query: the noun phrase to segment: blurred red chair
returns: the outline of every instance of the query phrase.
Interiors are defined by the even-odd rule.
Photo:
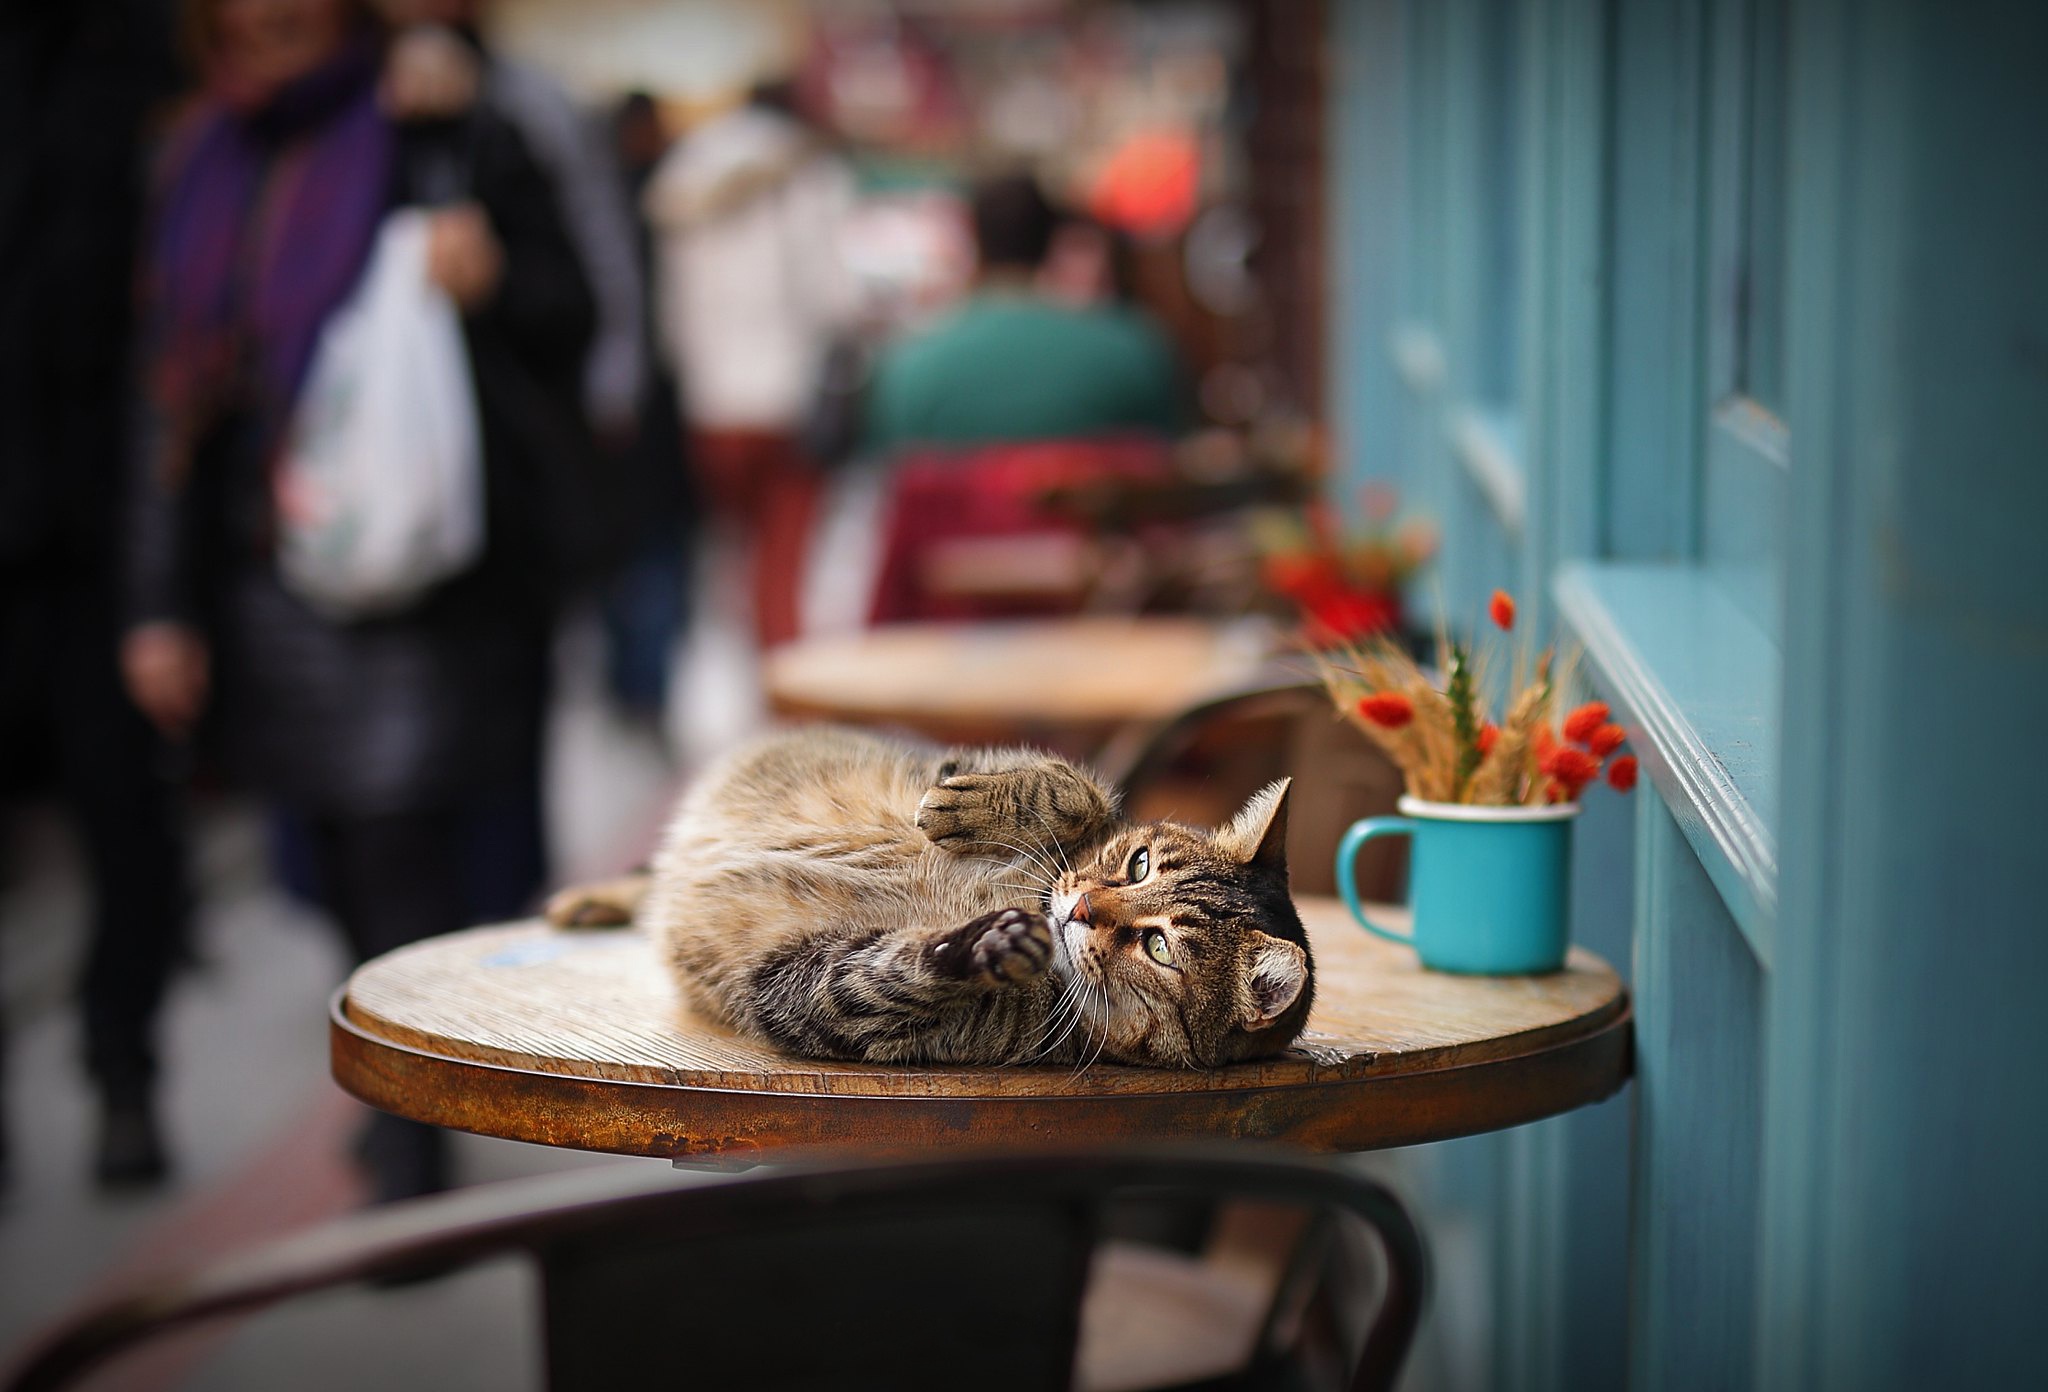
[[[1094,536],[1083,521],[1045,506],[1050,495],[1102,480],[1164,481],[1173,475],[1168,446],[1152,440],[1116,439],[1002,443],[949,450],[921,450],[905,455],[894,470],[886,503],[882,557],[870,612],[870,622],[1042,616],[1075,612],[1085,606],[1094,576]]]

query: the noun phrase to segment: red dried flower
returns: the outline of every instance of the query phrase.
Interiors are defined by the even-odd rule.
[[[1512,630],[1516,615],[1516,607],[1513,598],[1503,590],[1496,589],[1492,594],[1488,609],[1489,614],[1493,622],[1504,631]]]
[[[1414,708],[1408,697],[1394,692],[1382,692],[1369,695],[1361,699],[1358,706],[1361,715],[1373,723],[1389,729],[1397,729],[1407,725],[1414,717]]]
[[[1603,759],[1614,752],[1625,742],[1626,732],[1619,724],[1605,723],[1595,729],[1585,742],[1586,748],[1596,756]]]
[[[1327,557],[1311,553],[1283,553],[1267,557],[1261,564],[1262,580],[1268,589],[1304,604],[1312,604],[1341,589],[1342,578],[1334,561]]]
[[[1623,755],[1613,761],[1607,772],[1607,781],[1618,791],[1626,793],[1633,789],[1638,779],[1638,761],[1634,755]]]
[[[1487,721],[1479,730],[1476,739],[1476,747],[1482,758],[1490,755],[1498,741],[1500,731],[1497,725]]]
[[[1559,745],[1551,750],[1541,761],[1540,770],[1565,788],[1569,796],[1575,797],[1581,789],[1598,777],[1600,770],[1600,761],[1588,752],[1566,745]]]
[[[1598,728],[1609,721],[1610,711],[1606,702],[1593,701],[1576,708],[1567,715],[1563,723],[1563,731],[1567,739],[1584,745]]]

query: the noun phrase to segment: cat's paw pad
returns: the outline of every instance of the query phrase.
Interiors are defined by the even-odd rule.
[[[955,976],[978,976],[1001,984],[1027,981],[1043,973],[1052,960],[1053,937],[1051,920],[1043,913],[1023,908],[1010,908],[983,915],[951,934],[934,949],[944,969]]]
[[[1050,963],[1053,949],[1052,924],[1042,912],[1010,907],[975,922],[985,926],[972,945],[973,962],[981,973],[1002,982],[1018,982],[1039,976]]]
[[[993,780],[989,775],[958,774],[945,778],[926,792],[919,804],[915,819],[917,827],[934,843],[967,840],[988,827]]]

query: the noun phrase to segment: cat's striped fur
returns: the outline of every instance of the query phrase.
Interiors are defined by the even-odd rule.
[[[1300,1032],[1310,1008],[1312,968],[1306,938],[1287,893],[1284,854],[1286,783],[1266,788],[1227,826],[1214,832],[1168,823],[1129,825],[1116,818],[1112,797],[1081,769],[1040,751],[936,748],[831,727],[809,727],[747,749],[704,777],[682,801],[636,916],[659,940],[694,1005],[795,1054],[881,1062],[1113,1061],[1199,1067],[1280,1051]],[[558,898],[557,917],[576,917],[593,899]]]

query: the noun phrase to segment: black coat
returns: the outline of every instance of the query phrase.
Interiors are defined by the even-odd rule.
[[[472,198],[483,206],[505,251],[505,274],[490,303],[466,318],[466,338],[478,393],[485,471],[487,542],[483,561],[396,615],[339,623],[311,610],[282,584],[272,555],[269,471],[248,415],[225,418],[204,438],[185,486],[169,489],[145,455],[131,482],[132,621],[169,618],[199,623],[214,645],[215,695],[207,723],[234,767],[260,790],[302,813],[359,816],[451,808],[517,775],[538,757],[561,515],[592,453],[579,402],[580,370],[595,319],[592,300],[545,178],[509,127],[481,112],[461,121],[403,128],[392,205]]]
[[[0,6],[0,128],[9,134],[0,155],[0,587],[61,580],[108,587],[124,444],[122,412],[108,408],[122,397],[132,326],[130,274],[142,204],[141,129],[146,111],[175,84],[168,8],[157,0],[89,0],[80,4]]]

